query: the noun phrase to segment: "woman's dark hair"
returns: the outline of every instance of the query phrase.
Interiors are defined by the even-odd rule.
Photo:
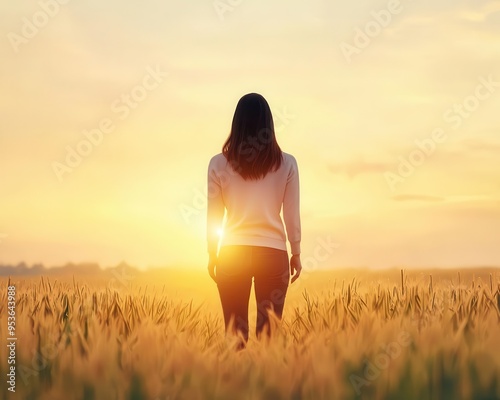
[[[233,168],[245,179],[256,180],[265,177],[267,173],[278,169],[283,159],[282,152],[276,140],[272,114],[269,105],[262,95],[255,93],[250,93],[245,95],[239,100],[233,117],[231,131],[229,136],[223,146],[222,153]]]

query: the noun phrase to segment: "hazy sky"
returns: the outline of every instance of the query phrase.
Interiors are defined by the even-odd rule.
[[[296,156],[300,171],[304,261],[310,266],[433,266],[500,265],[500,1],[366,1],[360,2],[235,0],[119,2],[44,0],[0,3],[0,103],[0,263],[42,262],[48,265],[92,261],[108,266],[124,260],[137,266],[176,265],[202,267],[206,266],[205,213],[206,171],[209,159],[218,152],[227,136],[237,100],[248,91],[262,93],[272,108],[281,149]]]

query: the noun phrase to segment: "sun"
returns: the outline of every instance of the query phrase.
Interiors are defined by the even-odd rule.
[[[218,228],[217,230],[217,234],[219,237],[220,238],[223,236],[224,230],[223,228]]]

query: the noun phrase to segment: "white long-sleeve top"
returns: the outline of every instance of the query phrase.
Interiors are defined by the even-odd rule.
[[[208,170],[207,217],[207,236],[209,253],[216,253],[218,247],[225,209],[227,214],[220,245],[248,245],[261,246],[287,250],[286,242],[288,238],[292,254],[299,254],[301,237],[299,182],[298,166],[295,158],[290,154],[283,152],[283,160],[279,169],[273,172],[269,172],[265,177],[259,180],[244,180],[230,165],[221,152],[210,159]],[[283,221],[286,226],[286,237]],[[283,220],[280,215],[282,210]]]

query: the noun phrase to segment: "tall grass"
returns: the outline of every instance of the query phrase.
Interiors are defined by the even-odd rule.
[[[39,399],[186,399],[190,400],[285,399],[500,399],[500,284],[491,274],[488,282],[473,280],[466,284],[460,280],[454,284],[431,275],[424,281],[411,281],[402,271],[399,282],[361,282],[357,279],[339,281],[317,290],[310,286],[297,289],[286,305],[282,323],[273,320],[275,333],[271,341],[257,341],[252,334],[246,350],[234,351],[235,340],[224,335],[220,307],[193,299],[187,294],[174,297],[171,290],[138,284],[126,290],[111,289],[104,284],[85,284],[44,279],[18,281],[17,286],[17,388],[14,396],[2,385],[2,398]],[[6,338],[6,282],[2,282],[0,298],[0,331],[2,338]],[[0,371],[3,377],[7,370],[7,348],[2,344],[0,352]]]

